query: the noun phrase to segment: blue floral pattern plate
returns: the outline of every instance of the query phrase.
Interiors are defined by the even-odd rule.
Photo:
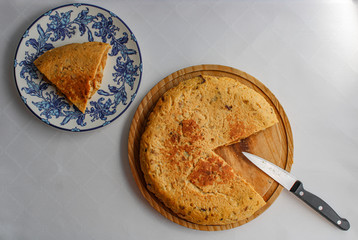
[[[134,35],[124,22],[112,12],[97,6],[86,4],[69,4],[52,9],[38,18],[25,32],[18,46],[14,63],[14,71],[16,84],[22,100],[33,113],[45,123],[58,128],[71,131],[83,131],[92,130],[107,125],[115,120],[127,109],[134,99],[140,84],[142,73],[142,60],[138,44]],[[111,47],[108,56],[101,87],[90,100],[85,113],[79,111],[62,96],[58,95],[54,86],[45,81],[32,62],[43,53],[53,48],[76,42],[80,43],[88,41],[100,41],[109,43]]]

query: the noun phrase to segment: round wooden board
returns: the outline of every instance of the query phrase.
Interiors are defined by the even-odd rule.
[[[283,188],[262,172],[246,159],[242,155],[241,151],[246,151],[262,157],[289,171],[290,171],[293,161],[293,140],[290,125],[287,117],[281,105],[274,95],[260,81],[246,73],[230,67],[218,65],[198,65],[185,68],[173,73],[162,80],[149,91],[140,104],[133,118],[129,133],[128,146],[129,163],[135,180],[141,192],[151,206],[168,219],[176,223],[189,228],[208,231],[214,231],[230,229],[244,224],[255,218],[267,209],[279,195]],[[235,171],[247,180],[264,199],[267,204],[250,217],[234,224],[209,226],[196,224],[187,221],[179,217],[168,208],[149,191],[147,190],[145,181],[140,167],[139,154],[140,139],[145,127],[147,118],[158,100],[166,91],[175,86],[180,82],[203,74],[221,77],[224,76],[233,78],[255,90],[263,96],[274,108],[279,119],[279,123],[240,142],[232,145],[218,148],[213,150],[218,154],[233,167]]]

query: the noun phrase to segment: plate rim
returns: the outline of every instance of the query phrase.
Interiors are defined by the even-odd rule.
[[[17,82],[16,71],[16,66],[15,62],[18,60],[16,58],[18,54],[20,46],[24,40],[24,36],[28,30],[30,30],[33,26],[35,24],[49,12],[54,11],[58,9],[71,6],[76,7],[76,5],[81,6],[87,6],[97,8],[110,14],[111,16],[116,18],[128,29],[129,33],[135,36],[133,32],[125,22],[116,14],[109,10],[97,5],[88,3],[67,3],[69,4],[64,4],[48,10],[43,13],[39,16],[29,25],[21,36],[16,48],[13,60],[13,71],[14,83],[22,101],[27,108],[33,115],[45,124],[60,130],[71,132],[84,132],[91,131],[104,127],[110,124],[119,118],[122,114],[126,112],[129,107],[134,101],[135,97],[136,97],[140,87],[142,79],[143,71],[143,61],[140,48],[137,40],[135,41],[138,49],[138,53],[141,67],[140,71],[140,75],[138,79],[138,84],[137,89],[133,92],[134,97],[120,113],[107,123],[106,121],[101,125],[89,128],[80,129],[76,131],[73,130],[73,128],[69,129],[70,128],[63,128],[59,126],[49,122],[44,122],[42,118],[32,110],[28,104],[23,100],[23,95],[20,90]]]
[[[132,119],[129,131],[128,142],[128,158],[131,171],[137,186],[148,204],[163,216],[173,222],[182,226],[192,229],[206,231],[220,231],[235,228],[245,224],[255,219],[269,208],[278,197],[284,188],[275,182],[271,187],[272,193],[265,205],[251,216],[236,223],[221,225],[202,225],[193,223],[181,218],[174,214],[163,205],[146,187],[142,182],[143,174],[140,174],[141,168],[138,173],[139,151],[138,140],[140,143],[140,137],[145,127],[145,123],[142,125],[137,123],[148,117],[156,102],[154,98],[157,93],[168,84],[170,89],[177,84],[172,82],[188,74],[197,72],[214,71],[220,71],[238,76],[251,83],[270,99],[271,102],[278,112],[285,130],[284,136],[286,137],[287,147],[285,169],[290,172],[293,164],[293,154],[294,148],[292,130],[287,115],[282,106],[274,94],[260,81],[251,75],[235,68],[227,66],[214,64],[200,64],[179,69],[160,80],[155,86],[152,87],[142,99]],[[143,104],[144,101],[152,102],[152,106],[145,110],[148,104]],[[146,116],[143,116],[143,112],[146,112]],[[181,80],[176,81],[181,83]],[[159,98],[162,94],[159,93]]]

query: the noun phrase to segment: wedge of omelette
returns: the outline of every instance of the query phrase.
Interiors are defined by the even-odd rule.
[[[102,82],[104,68],[105,68],[107,58],[107,54],[110,48],[110,44],[99,42],[87,42],[83,43],[73,43],[52,49],[46,52],[35,60],[34,64],[47,80],[57,87],[58,90],[83,113],[85,112],[88,101],[97,91],[100,87]]]

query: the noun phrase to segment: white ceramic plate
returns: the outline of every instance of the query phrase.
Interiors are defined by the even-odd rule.
[[[83,131],[92,130],[107,125],[115,120],[127,109],[134,99],[140,84],[142,73],[142,60],[138,44],[134,35],[124,22],[112,12],[97,6],[86,4],[69,4],[51,10],[41,16],[31,24],[21,39],[16,52],[14,64],[15,81],[22,100],[31,111],[45,123],[58,128],[71,131]],[[70,104],[64,97],[57,94],[55,87],[45,82],[33,63],[36,58],[50,49],[72,43],[80,43],[90,41],[108,42],[113,47],[109,51],[101,87],[91,99],[84,114]]]

